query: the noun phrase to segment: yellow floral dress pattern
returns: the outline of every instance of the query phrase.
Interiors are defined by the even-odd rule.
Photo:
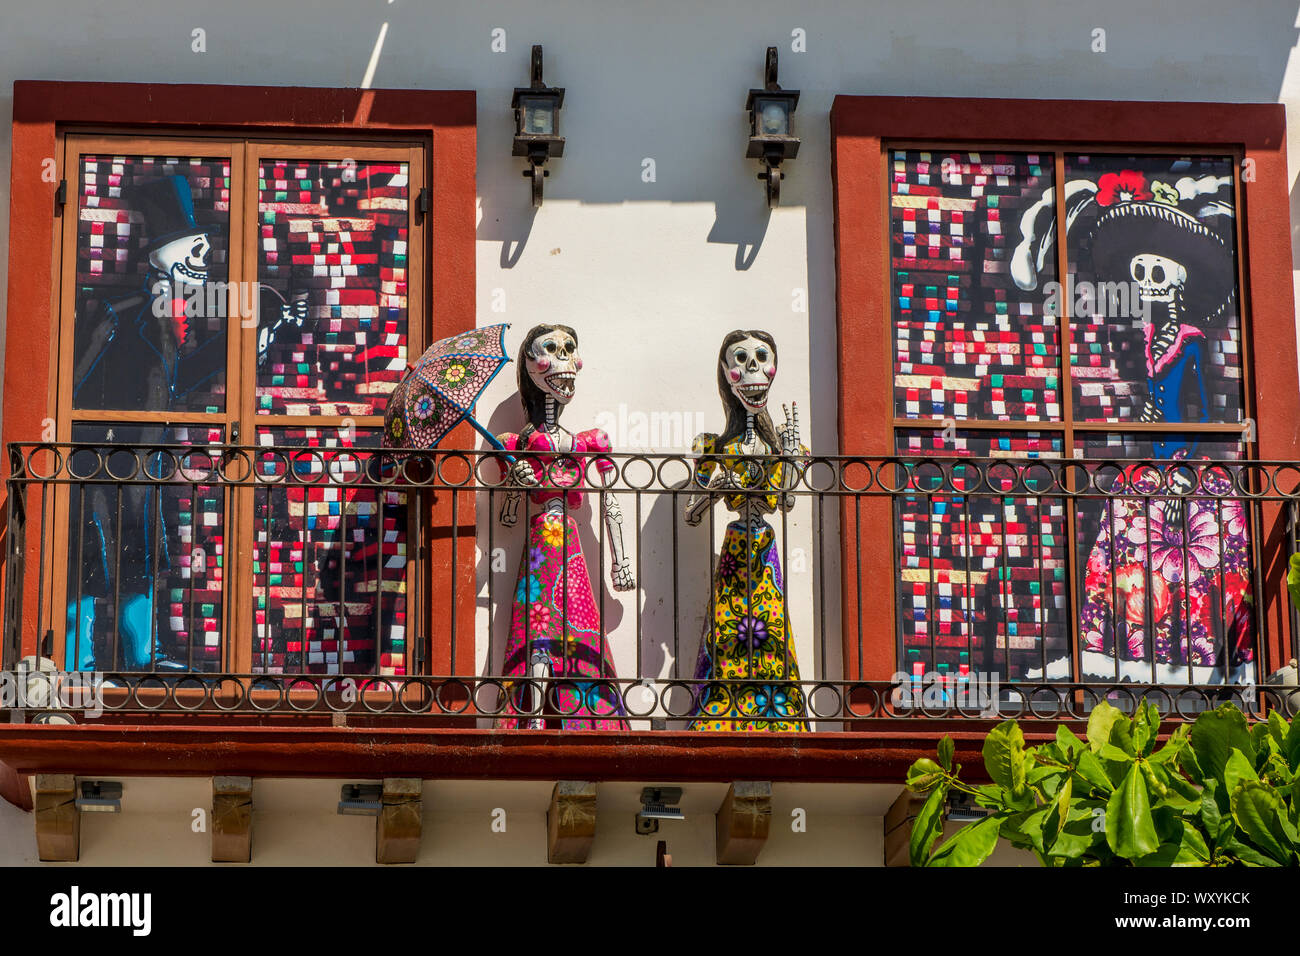
[[[688,729],[704,731],[760,731],[787,732],[808,730],[803,693],[796,684],[799,674],[787,613],[782,570],[774,529],[764,520],[756,520],[752,525],[741,519],[728,524],[714,577],[712,598],[703,633],[695,680],[711,682],[701,685],[699,707]],[[705,484],[718,467],[728,468],[736,488],[773,490],[772,494],[758,497],[773,508],[778,507],[783,464],[744,458],[738,441],[726,444],[720,453],[733,457],[701,461],[697,469],[697,480]],[[717,454],[717,436],[705,434],[696,439],[693,451],[704,456]],[[723,497],[729,509],[743,514],[746,495],[737,493]],[[806,456],[809,450],[801,447],[800,454]]]

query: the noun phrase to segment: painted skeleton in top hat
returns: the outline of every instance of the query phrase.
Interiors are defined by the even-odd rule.
[[[1148,392],[1139,416],[1143,422],[1179,422],[1208,420],[1209,409],[1204,386],[1205,329],[1223,321],[1235,297],[1232,186],[1230,177],[1184,177],[1172,182],[1150,179],[1136,170],[1103,174],[1098,181],[1076,180],[1065,183],[1066,232],[1091,221],[1089,251],[1098,281],[1135,284],[1142,313],[1150,317],[1144,330]],[[1054,190],[1050,189],[1021,217],[1021,241],[1013,253],[1011,278],[1024,290],[1036,288],[1046,260],[1053,254],[1056,232]],[[1172,436],[1154,443],[1158,459],[1192,452],[1196,445]]]
[[[134,187],[123,196],[143,216],[149,273],[141,291],[104,301],[75,336],[73,407],[81,410],[170,411],[188,394],[205,386],[226,367],[226,336],[217,334],[195,342],[190,323],[196,304],[212,301],[204,292],[210,280],[214,225],[197,222],[189,181],[182,175],[172,175]],[[186,666],[159,653],[154,609],[155,573],[169,569],[165,528],[158,487],[123,485],[119,497],[113,486],[92,484],[74,491],[74,513],[80,517],[73,525],[65,663],[67,670],[96,669],[95,628],[96,602],[118,601],[114,631],[121,631],[121,656],[110,667],[124,666],[129,670],[183,670]],[[110,427],[81,426],[77,440],[145,446],[166,443],[169,429],[161,423]],[[291,305],[268,287],[258,303],[264,327],[259,342],[259,359],[277,330],[286,323],[302,325],[306,303],[299,298]],[[148,460],[140,464],[154,475],[156,463]]]
[[[1079,613],[1081,679],[1177,683],[1247,683],[1254,680],[1254,611],[1251,596],[1247,517],[1222,474],[1190,465],[1198,457],[1196,435],[1177,432],[1177,424],[1211,420],[1205,380],[1211,369],[1205,330],[1231,322],[1235,288],[1234,229],[1231,176],[1161,178],[1130,169],[1065,184],[1066,229],[1088,233],[1079,250],[1090,258],[1098,282],[1133,284],[1142,312],[1147,393],[1138,418],[1145,423],[1169,423],[1170,431],[1152,435],[1155,458],[1188,461],[1189,468],[1155,469],[1136,464],[1125,470],[1125,480],[1145,495],[1171,489],[1170,496],[1109,498],[1100,514],[1096,540],[1082,572]],[[1013,255],[1011,275],[1021,289],[1033,289],[1053,249],[1056,233],[1054,190],[1049,190],[1021,219],[1021,240]],[[1045,677],[1063,677],[1070,671],[1068,657],[1047,664]],[[1213,498],[1183,497],[1199,483]]]

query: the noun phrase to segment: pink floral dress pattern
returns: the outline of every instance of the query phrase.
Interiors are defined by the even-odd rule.
[[[1181,683],[1199,683],[1222,679],[1250,665],[1253,659],[1253,604],[1250,587],[1247,517],[1241,501],[1207,497],[1182,499],[1184,516],[1171,516],[1173,498],[1119,498],[1106,502],[1099,533],[1086,567],[1081,617],[1084,679],[1123,677]],[[1152,493],[1161,486],[1148,465],[1127,468],[1123,481],[1140,492]],[[1207,469],[1200,487],[1212,495],[1230,494],[1229,478]]]
[[[557,497],[556,489],[572,489],[582,484],[587,454],[611,451],[605,432],[595,429],[574,435],[573,452],[528,459],[541,487],[528,494],[537,511],[528,520],[528,534],[515,589],[510,628],[505,651],[503,674],[509,678],[530,675],[534,660],[545,659],[553,678],[573,678],[554,681],[540,714],[534,696],[541,686],[522,681],[506,681],[506,715],[496,721],[497,728],[521,729],[538,717],[558,720],[562,729],[612,730],[627,729],[621,696],[612,680],[616,675],[609,649],[600,636],[600,616],[574,518],[543,511],[546,501]],[[512,434],[500,436],[507,450],[556,451],[549,437],[542,431],[533,431],[525,438]],[[591,482],[615,470],[611,459],[597,457],[586,480]],[[581,506],[582,492],[563,490],[569,510]]]

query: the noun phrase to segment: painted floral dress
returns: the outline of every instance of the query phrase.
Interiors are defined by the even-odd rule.
[[[706,615],[695,680],[721,683],[700,684],[698,711],[687,729],[709,731],[807,731],[804,696],[797,684],[799,673],[786,605],[785,584],[774,530],[767,521],[756,517],[751,524],[739,519],[728,523],[715,572],[710,606]],[[746,461],[737,440],[720,449],[722,454],[736,457],[701,461],[696,480],[703,486],[718,467],[729,468],[737,488],[780,491],[782,463]],[[717,435],[705,434],[696,438],[692,451],[703,456],[718,454]],[[728,509],[744,515],[746,495],[735,493],[724,498]],[[763,496],[770,508],[778,506],[778,493]]]
[[[1249,573],[1248,519],[1241,501],[1218,497],[1233,493],[1230,477],[1207,468],[1200,477],[1201,488],[1213,497],[1183,497],[1181,516],[1171,498],[1115,498],[1106,500],[1098,535],[1086,566],[1081,608],[1082,670],[1084,679],[1176,683],[1218,683],[1253,679],[1254,612]],[[1147,343],[1148,383],[1154,402],[1171,425],[1180,419],[1178,398],[1186,388],[1203,390],[1200,379],[1200,330],[1184,325],[1174,346],[1157,360],[1152,359],[1148,326]],[[1156,457],[1184,460],[1199,473],[1194,448],[1176,435],[1155,444]],[[1160,479],[1149,465],[1129,465],[1124,474],[1125,486],[1150,494],[1160,489]]]
[[[574,679],[554,682],[541,716],[559,719],[562,729],[626,730],[621,696],[612,680],[616,675],[609,649],[601,637],[599,612],[581,547],[578,528],[571,514],[561,515],[545,510],[546,501],[557,497],[556,488],[571,489],[582,483],[587,454],[611,451],[605,432],[595,429],[573,435],[573,451],[552,458],[541,456],[529,458],[534,474],[545,487],[528,493],[536,511],[528,521],[527,538],[516,585],[502,673],[508,677],[529,675],[534,661],[545,660],[553,677]],[[506,713],[495,724],[504,729],[525,728],[534,717],[518,716],[537,710],[529,683],[508,681]],[[532,431],[526,438],[512,434],[500,436],[507,450],[556,451],[550,439],[543,431]],[[615,469],[612,460],[598,457],[594,466],[601,477]],[[570,512],[581,506],[582,493],[572,489],[565,493]]]

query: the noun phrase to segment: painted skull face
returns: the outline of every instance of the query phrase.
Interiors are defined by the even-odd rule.
[[[727,347],[723,367],[732,391],[747,411],[756,413],[763,410],[767,403],[770,387],[776,371],[773,351],[767,343],[755,337],[747,337]]]
[[[543,392],[562,404],[566,404],[574,397],[577,372],[583,367],[573,336],[562,330],[552,330],[533,340],[526,358],[527,371],[532,380]]]
[[[168,242],[154,250],[149,257],[150,264],[156,270],[165,274],[172,282],[174,288],[183,285],[197,286],[207,282],[211,245],[207,235],[203,233],[197,233]]]
[[[1152,302],[1173,303],[1176,291],[1186,283],[1187,275],[1185,267],[1176,261],[1163,256],[1144,253],[1133,257],[1130,263],[1130,275],[1139,284],[1139,297]]]

